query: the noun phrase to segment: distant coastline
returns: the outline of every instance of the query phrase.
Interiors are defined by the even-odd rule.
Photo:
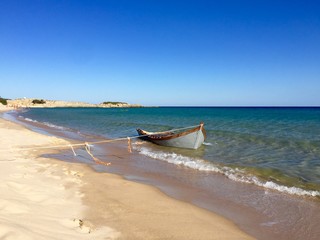
[[[68,107],[77,107],[98,108],[138,108],[143,107],[142,105],[138,104],[131,104],[124,102],[105,102],[97,104],[93,104],[84,102],[74,101],[49,100],[32,98],[19,98],[21,99],[7,100],[7,104],[9,107],[18,108],[47,108]]]

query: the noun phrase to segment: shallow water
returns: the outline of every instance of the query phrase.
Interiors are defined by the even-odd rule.
[[[320,196],[320,108],[219,108],[205,107],[201,108],[189,107],[177,108],[124,108],[119,109],[81,108],[33,109],[24,112],[19,115],[29,121],[38,121],[57,128],[76,129],[81,132],[112,138],[138,135],[135,130],[137,127],[152,131],[161,131],[196,125],[204,120],[207,137],[204,145],[196,151],[152,146],[140,149],[141,154],[176,164],[182,164],[201,171],[214,171],[219,172],[236,181],[246,182],[286,192],[292,194],[316,196]]]
[[[249,174],[246,169],[239,168],[240,164],[234,165],[230,163],[226,164],[216,160],[207,160],[209,149],[214,144],[209,136],[206,144],[196,151],[180,149],[166,148],[145,142],[133,141],[134,154],[127,153],[127,141],[114,144],[95,145],[92,149],[95,156],[102,160],[112,163],[110,167],[96,165],[83,149],[76,149],[78,156],[74,157],[69,149],[57,155],[51,156],[65,161],[82,162],[90,165],[97,171],[105,171],[120,174],[131,180],[146,183],[157,187],[172,197],[188,202],[217,213],[230,219],[247,232],[259,239],[318,239],[320,232],[318,226],[320,222],[320,202],[317,197],[310,196],[311,190],[307,191],[307,196],[299,196],[295,193],[303,193],[304,189],[296,189],[282,184],[274,185],[277,179],[264,182],[256,177]],[[72,127],[62,122],[71,122],[76,115],[68,114],[64,117],[72,115],[71,119],[65,119],[59,123],[55,122],[44,121],[31,115],[24,116],[27,112],[16,115],[17,120],[26,123],[35,130],[88,142],[103,139],[103,135],[116,137],[121,135],[107,135],[102,132],[95,132],[90,129],[95,128],[95,124],[91,123],[89,128],[81,128],[82,121],[78,122],[80,128]],[[60,114],[64,111],[71,112],[67,109],[47,109]],[[74,109],[75,113],[79,111],[88,114],[89,109]],[[268,168],[252,168],[259,173]],[[268,184],[260,187],[259,183]],[[285,175],[280,171],[280,176]],[[39,111],[42,115],[45,111]],[[83,125],[88,126],[89,122]],[[276,186],[281,188],[276,190]],[[249,182],[254,180],[258,182]],[[265,175],[269,174],[268,170]]]

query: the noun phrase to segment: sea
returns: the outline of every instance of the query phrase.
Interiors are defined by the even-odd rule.
[[[20,111],[13,114],[16,120],[32,124],[37,123],[51,129],[62,132],[68,132],[79,136],[78,140],[84,139],[84,136],[95,136],[91,138],[115,140],[128,137],[132,138],[132,147],[137,156],[135,162],[145,161],[134,166],[143,170],[144,174],[138,174],[139,170],[135,170],[130,173],[130,169],[122,172],[120,167],[113,172],[124,175],[129,179],[154,185],[169,195],[218,213],[231,219],[243,229],[259,239],[269,239],[273,237],[280,239],[317,239],[320,232],[316,227],[320,222],[320,108],[316,107],[144,107],[140,108],[37,108]],[[195,150],[164,147],[141,141],[137,137],[136,127],[149,131],[164,131],[198,125],[202,121],[208,137],[201,147]],[[251,222],[259,226],[252,230],[242,216],[250,214],[250,210],[253,216]],[[225,207],[216,207],[217,203]]]

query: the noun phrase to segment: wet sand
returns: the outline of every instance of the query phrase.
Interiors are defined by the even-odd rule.
[[[198,206],[225,217],[232,221],[244,231],[258,239],[318,239],[320,232],[318,225],[320,222],[320,205],[318,199],[308,198],[290,195],[247,184],[232,181],[222,175],[196,171],[188,168],[149,158],[140,154],[136,149],[133,154],[127,153],[126,142],[114,144],[108,144],[104,146],[96,146],[93,151],[95,156],[102,160],[107,161],[112,163],[110,167],[92,164],[92,161],[83,150],[79,149],[77,151],[78,156],[75,160],[70,154],[70,150],[53,156],[64,161],[81,161],[89,165],[99,172],[112,172],[123,176],[129,180],[155,186],[170,197]]]
[[[167,195],[192,205],[197,206],[224,217],[236,224],[239,228],[257,239],[318,239],[320,232],[318,226],[320,222],[320,203],[319,199],[307,197],[300,197],[262,188],[257,186],[233,181],[220,174],[198,171],[147,157],[138,153],[141,145],[156,149],[156,146],[138,142],[133,143],[134,152],[130,155],[127,150],[127,142],[119,142],[115,144],[96,145],[92,150],[95,156],[104,161],[113,163],[108,167],[97,165],[83,149],[76,149],[78,156],[74,158],[70,149],[61,152],[57,154],[46,154],[45,157],[53,157],[66,162],[77,163],[81,162],[101,173],[115,173],[131,181],[147,184],[157,188]],[[38,123],[25,122],[28,126],[37,131],[78,140],[79,141],[89,141],[102,140],[97,136],[85,135],[70,131],[62,131],[58,129],[49,128]]]
[[[2,193],[0,200],[2,212],[0,219],[0,237],[8,239],[163,239],[252,239],[249,235],[240,230],[234,223],[218,215],[189,203],[171,198],[157,189],[148,185],[126,180],[119,176],[113,174],[94,171],[88,165],[79,163],[79,157],[71,158],[69,163],[53,159],[40,157],[40,155],[65,155],[51,149],[20,151],[21,148],[28,147],[68,144],[66,140],[33,132],[17,124],[0,119],[1,153],[0,161],[1,165],[1,180],[0,189]],[[91,160],[88,158],[84,158],[86,162]],[[116,152],[110,154],[116,157]],[[70,156],[71,150],[66,155]],[[76,150],[82,155],[81,150]]]

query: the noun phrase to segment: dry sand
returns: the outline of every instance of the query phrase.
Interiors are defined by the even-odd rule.
[[[19,125],[0,119],[0,239],[253,239],[240,230],[231,222],[217,215],[187,203],[170,198],[153,187],[129,181],[112,174],[95,172],[87,166],[82,164],[70,163],[40,157],[40,153],[50,153],[54,150],[32,150],[24,151],[16,150],[26,147],[68,144],[65,140],[39,134],[31,131]]]
[[[110,238],[118,236],[117,232],[107,227],[102,227],[98,229],[91,229],[90,226],[83,226],[82,221],[86,208],[82,203],[82,195],[80,189],[82,182],[77,176],[76,172],[72,171],[72,165],[55,162],[51,163],[45,159],[38,157],[39,151],[18,151],[15,149],[26,147],[66,143],[65,141],[52,137],[41,135],[30,131],[16,124],[0,119],[0,231],[0,239],[100,239],[109,236]]]

